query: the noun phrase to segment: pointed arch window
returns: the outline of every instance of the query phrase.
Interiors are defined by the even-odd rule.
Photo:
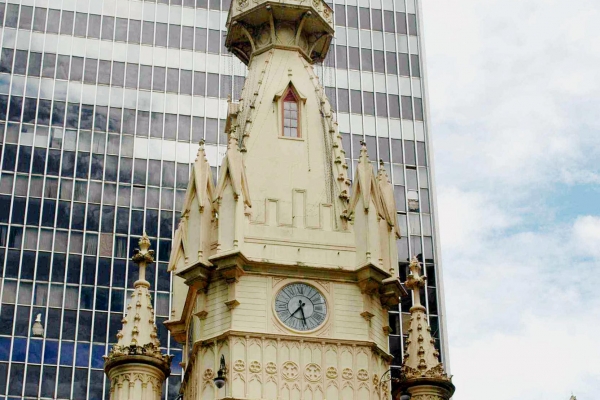
[[[289,87],[283,97],[282,107],[283,137],[289,137],[298,138],[301,136],[299,127],[300,119],[300,109],[299,98],[291,86]]]

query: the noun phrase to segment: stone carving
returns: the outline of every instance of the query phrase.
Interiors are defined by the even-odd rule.
[[[366,381],[369,379],[369,375],[367,370],[363,369],[359,369],[357,372],[357,378],[361,381]]]
[[[255,360],[256,361],[252,361],[249,365],[249,371],[253,373],[257,373],[261,371],[262,367],[261,363],[260,362]]]
[[[321,368],[318,364],[311,363],[306,366],[305,371],[305,377],[308,381],[313,382],[317,382],[321,380]]]
[[[269,374],[275,374],[277,371],[277,365],[273,362],[268,362],[265,367],[265,371]]]
[[[238,9],[240,10],[246,7],[248,4],[249,3],[248,0],[238,0]]]
[[[208,368],[204,371],[203,375],[203,379],[206,380],[210,380],[214,378],[214,372],[212,369]]]
[[[243,360],[239,359],[234,361],[233,368],[234,370],[240,372],[245,370],[245,363]]]
[[[353,377],[353,371],[349,368],[344,368],[342,372],[342,378],[348,380],[352,379]]]
[[[375,375],[374,373],[373,377],[372,382],[373,380],[373,385],[376,386],[379,384],[379,378],[376,373]]]
[[[298,365],[295,363],[291,361],[287,361],[282,364],[282,376],[287,380],[293,380],[297,378],[299,373]]]
[[[338,375],[337,369],[335,367],[331,366],[330,368],[329,366],[326,372],[326,376],[330,379],[336,379]]]

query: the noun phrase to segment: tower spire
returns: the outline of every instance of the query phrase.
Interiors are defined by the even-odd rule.
[[[146,269],[148,265],[154,262],[154,251],[150,249],[151,242],[145,232],[139,241],[139,248],[135,250],[132,261],[138,265],[138,278],[134,284],[134,290],[127,308],[126,314],[122,321],[123,327],[117,334],[117,342],[105,358],[105,371],[111,382],[111,399],[127,398],[132,400],[154,398],[160,397],[163,382],[170,373],[170,363],[172,356],[160,352],[160,343],[157,333],[157,328],[154,322],[154,312],[149,291],[150,284],[146,279]]]
[[[428,399],[432,397],[444,400],[448,400],[454,392],[455,388],[445,371],[443,364],[439,360],[439,353],[435,346],[435,341],[432,336],[426,313],[426,309],[421,303],[421,290],[426,286],[426,276],[421,276],[421,265],[417,258],[413,257],[409,266],[410,272],[404,285],[413,292],[413,305],[410,310],[411,315],[410,322],[409,335],[406,341],[402,372],[401,389],[406,390],[411,394],[411,399],[416,400]]]

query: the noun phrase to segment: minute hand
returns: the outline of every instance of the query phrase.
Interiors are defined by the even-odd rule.
[[[294,312],[290,314],[291,315],[282,322],[285,322],[293,316],[300,310],[302,310],[302,306],[299,306]]]

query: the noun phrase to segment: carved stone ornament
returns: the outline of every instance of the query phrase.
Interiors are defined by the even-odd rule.
[[[273,362],[268,362],[265,367],[265,371],[269,374],[275,374],[277,371],[277,365]]]
[[[305,371],[305,377],[308,381],[313,382],[317,382],[321,380],[321,368],[318,364],[311,363],[306,366]]]
[[[367,370],[363,369],[359,369],[357,372],[357,376],[358,380],[362,381],[366,381],[369,379],[369,375]]]
[[[262,366],[260,362],[255,360],[249,364],[249,371],[252,373],[257,373],[261,371],[262,370]]]
[[[376,386],[379,384],[379,378],[377,374],[374,374],[373,377],[372,382],[373,380],[373,385]]]
[[[326,376],[330,379],[336,379],[338,375],[337,369],[334,367],[332,366],[327,368]]]
[[[351,380],[353,377],[353,371],[349,368],[344,368],[342,372],[342,378],[347,380]]]
[[[214,372],[212,369],[208,368],[204,371],[203,375],[203,379],[206,380],[212,380],[214,377]]]
[[[245,370],[245,364],[244,360],[239,359],[234,361],[233,368],[234,370],[240,372]]]
[[[281,372],[283,377],[287,380],[294,380],[298,377],[299,373],[299,369],[297,364],[291,361],[287,361],[282,364],[282,368]]]
[[[248,5],[249,1],[247,0],[238,0],[238,9],[242,9],[244,8]]]

